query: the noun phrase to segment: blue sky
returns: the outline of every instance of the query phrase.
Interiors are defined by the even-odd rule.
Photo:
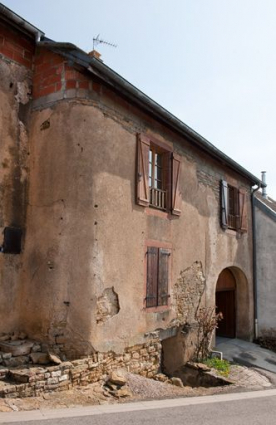
[[[270,0],[99,0],[81,0],[77,1],[57,0],[1,0],[4,4],[46,33],[46,36],[57,41],[70,41],[86,51],[93,50],[93,38],[100,34],[100,38],[118,45],[116,49],[103,44],[97,47],[105,63],[187,124],[259,178],[262,170],[267,170],[268,194],[276,199],[276,50],[276,0]]]

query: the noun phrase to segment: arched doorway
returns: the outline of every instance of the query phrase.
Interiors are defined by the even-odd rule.
[[[218,323],[218,327],[216,333],[217,336],[232,338],[236,338],[236,280],[233,274],[230,269],[224,269],[220,274],[217,282],[216,291],[216,311],[217,313],[221,312],[224,318]]]

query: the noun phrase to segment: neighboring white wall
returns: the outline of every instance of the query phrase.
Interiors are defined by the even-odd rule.
[[[265,210],[266,206],[261,206],[259,201],[257,201],[256,210],[256,232],[257,254],[257,300],[259,331],[259,336],[261,336],[273,329],[276,333],[276,251],[276,213],[273,218],[273,213],[268,208],[266,214]]]

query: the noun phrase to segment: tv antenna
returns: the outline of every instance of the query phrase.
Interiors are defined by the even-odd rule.
[[[115,48],[118,46],[116,45],[106,41],[99,38],[100,34],[98,34],[96,38],[95,36],[93,39],[93,50],[95,50],[95,47],[99,44],[105,44]]]

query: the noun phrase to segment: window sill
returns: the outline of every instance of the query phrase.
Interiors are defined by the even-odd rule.
[[[146,207],[145,210],[146,215],[150,216],[154,216],[166,219],[171,219],[171,214],[166,211],[164,211],[157,209],[153,207]]]
[[[227,235],[235,237],[239,239],[243,234],[247,234],[247,232],[242,232],[238,230],[230,229],[224,229],[224,233],[228,234]]]
[[[147,313],[160,313],[170,310],[171,306],[169,305],[165,305],[167,306],[150,307],[144,307],[143,310]]]

